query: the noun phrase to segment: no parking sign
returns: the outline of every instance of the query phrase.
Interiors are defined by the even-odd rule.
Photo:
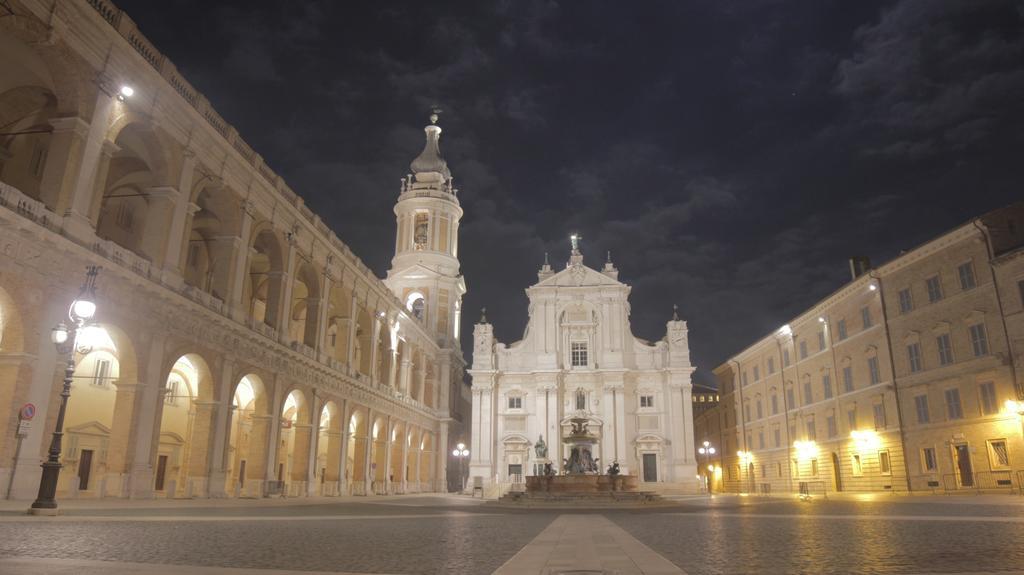
[[[19,415],[20,419],[24,421],[28,421],[32,420],[36,412],[36,407],[31,403],[27,403],[19,410]]]

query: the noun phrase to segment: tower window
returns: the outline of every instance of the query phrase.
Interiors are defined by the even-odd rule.
[[[585,410],[587,406],[587,398],[586,393],[583,389],[579,389],[576,393],[576,402],[575,402],[577,410]]]
[[[584,367],[588,365],[588,351],[586,342],[571,342],[571,365],[574,367]]]
[[[415,214],[414,229],[414,245],[415,249],[420,250],[427,249],[429,237],[429,214],[425,212],[419,212]]]

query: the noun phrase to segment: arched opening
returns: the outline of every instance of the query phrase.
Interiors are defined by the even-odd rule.
[[[264,384],[259,376],[251,373],[239,379],[232,395],[232,413],[228,449],[228,468],[226,477],[228,493],[238,496],[257,497],[263,495],[263,482],[266,478],[268,443],[272,420]]]
[[[385,486],[385,482],[387,471],[386,461],[388,448],[389,432],[386,420],[382,417],[378,417],[374,422],[371,431],[371,493],[376,494],[386,494]]]
[[[423,352],[417,348],[413,350],[411,370],[409,395],[414,399],[422,402],[422,396],[424,381],[424,363]]]
[[[118,132],[113,143],[114,151],[110,158],[100,200],[97,227],[97,235],[154,262],[159,262],[163,255],[167,240],[166,235],[174,203],[178,200],[175,189],[168,186],[168,156],[154,130],[140,123],[130,123]]]
[[[85,328],[79,335],[79,342],[90,351],[78,357],[73,377],[71,394],[65,418],[65,437],[61,461],[64,468],[60,477],[59,493],[66,497],[82,497],[125,496],[127,492],[127,448],[132,431],[132,415],[134,410],[137,376],[134,351],[129,338],[112,325],[98,324]]]
[[[418,291],[412,291],[406,298],[406,307],[413,317],[421,321],[426,321],[426,301],[424,295]]]
[[[319,278],[314,268],[309,263],[304,263],[298,268],[292,289],[292,300],[290,304],[289,327],[289,334],[291,341],[300,342],[310,348],[316,348],[319,331],[318,319],[320,306],[320,299]]]
[[[206,363],[198,354],[186,354],[176,360],[167,376],[160,421],[158,445],[153,464],[154,474],[154,490],[159,493],[186,497],[209,495],[210,439],[214,429],[216,412],[212,401],[213,379]]]
[[[349,418],[348,429],[348,437],[347,460],[345,464],[345,472],[351,495],[367,495],[366,476],[366,464],[367,450],[370,439],[367,428],[367,419],[362,409],[356,409]]]
[[[351,290],[339,285],[332,285],[328,299],[327,322],[324,344],[325,351],[331,358],[343,364],[348,364],[348,351],[350,332],[350,326],[353,319],[351,307]]]
[[[0,413],[0,478],[0,485],[6,486],[14,459],[17,408],[16,397],[23,397],[31,383],[32,374],[37,364],[35,357],[25,353],[22,312],[15,300],[7,291],[0,287],[0,357],[11,358],[0,363],[0,405],[11,407]]]
[[[57,98],[54,94],[54,83],[46,64],[29,46],[9,35],[4,35],[0,40],[0,95],[0,172],[0,181],[17,189],[28,197],[43,202],[51,211],[56,209],[58,188],[47,193],[43,190],[43,180],[53,138],[54,127],[51,122],[57,114]]]
[[[244,298],[249,313],[254,323],[277,327],[277,310],[281,296],[283,261],[281,245],[276,234],[267,228],[256,234],[252,247]]]
[[[433,435],[428,432],[424,432],[420,441],[419,473],[420,490],[426,492],[433,491],[433,487],[432,483],[433,477],[433,468],[434,446]]]
[[[282,407],[280,435],[278,440],[277,479],[285,482],[287,492],[289,496],[307,496],[309,456],[312,426],[310,423],[309,406],[304,393],[294,389],[287,397]]]
[[[319,495],[340,495],[340,463],[342,432],[342,415],[334,401],[328,401],[321,411],[319,418],[316,465],[315,469],[319,484],[318,491]]]
[[[225,301],[229,292],[229,282],[235,250],[234,244],[238,234],[238,215],[241,209],[237,200],[229,190],[212,184],[208,179],[198,186],[194,202],[196,210],[191,216],[190,230],[180,263],[185,283]]]
[[[365,376],[371,376],[371,342],[373,335],[373,323],[370,313],[365,307],[359,306],[357,321],[356,338],[353,364],[357,367],[359,373]]]
[[[407,451],[407,439],[406,426],[400,422],[395,422],[392,427],[390,441],[391,456],[390,459],[390,467],[388,471],[388,481],[392,493],[404,493],[406,474],[406,461],[404,455]]]

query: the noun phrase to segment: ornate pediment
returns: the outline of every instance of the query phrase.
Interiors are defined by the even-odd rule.
[[[571,287],[594,286],[623,286],[626,285],[602,273],[592,269],[580,263],[574,263],[565,269],[537,283],[533,287]]]

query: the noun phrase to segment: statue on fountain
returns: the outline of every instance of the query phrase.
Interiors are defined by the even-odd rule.
[[[537,459],[542,460],[547,458],[548,449],[541,434],[535,446],[535,451]]]

